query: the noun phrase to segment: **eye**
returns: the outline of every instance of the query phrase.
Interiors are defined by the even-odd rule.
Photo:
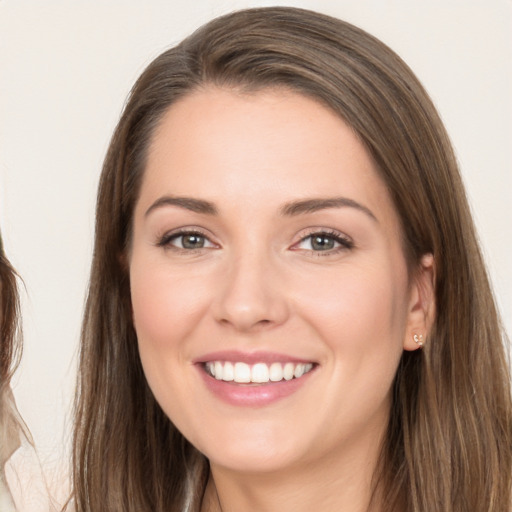
[[[178,232],[167,234],[162,237],[158,243],[158,246],[168,247],[186,251],[195,250],[206,248],[215,247],[215,246],[203,233],[195,231],[181,231]]]
[[[337,252],[338,250],[349,249],[353,248],[354,245],[352,241],[340,233],[334,232],[314,232],[303,238],[294,247],[294,249],[298,249],[316,252]]]

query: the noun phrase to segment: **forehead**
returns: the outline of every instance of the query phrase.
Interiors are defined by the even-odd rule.
[[[172,105],[164,115],[154,134],[150,145],[140,199],[144,203],[155,199],[158,194],[195,195],[217,202],[229,201],[237,199],[249,203],[264,198],[267,203],[317,196],[347,195],[356,200],[368,203],[380,202],[380,207],[393,208],[385,186],[370,155],[353,131],[338,115],[315,100],[288,90],[263,90],[251,94],[211,87],[193,92]]]

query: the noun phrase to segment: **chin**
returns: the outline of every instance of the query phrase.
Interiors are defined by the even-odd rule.
[[[276,432],[269,426],[255,429],[251,428],[245,431],[241,429],[229,429],[229,432],[195,443],[193,439],[191,441],[209,460],[212,466],[222,467],[227,470],[243,473],[270,473],[285,470],[297,463],[301,456],[307,454],[308,450],[300,445],[306,444],[297,439],[293,440],[290,436],[283,435],[282,428]]]
[[[246,447],[245,451],[229,449],[227,449],[222,453],[217,453],[214,449],[211,454],[207,457],[213,467],[221,467],[225,470],[232,471],[238,473],[263,474],[274,473],[287,470],[296,462],[290,454],[278,449],[269,448],[265,450],[259,449],[256,447]]]

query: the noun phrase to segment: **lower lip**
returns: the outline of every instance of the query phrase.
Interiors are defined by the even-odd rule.
[[[205,383],[210,392],[228,404],[237,406],[254,407],[263,407],[279,401],[290,396],[299,390],[309,379],[311,375],[316,370],[314,368],[299,378],[294,378],[288,381],[284,380],[277,382],[271,382],[263,384],[239,384],[232,381],[228,382],[216,379],[207,373],[202,365],[197,366]]]

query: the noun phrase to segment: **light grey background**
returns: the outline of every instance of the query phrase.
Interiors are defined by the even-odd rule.
[[[512,332],[512,177],[511,168],[512,120],[512,2],[508,0],[432,0],[420,3],[407,0],[331,0],[276,2],[254,1],[187,0],[115,1],[0,0],[0,225],[8,254],[27,286],[23,298],[25,350],[22,366],[14,382],[19,408],[33,433],[42,461],[53,485],[57,485],[68,458],[70,409],[74,386],[77,347],[92,246],[95,189],[108,142],[132,83],[150,60],[213,16],[244,7],[281,4],[310,8],[345,19],[375,34],[400,54],[418,75],[437,104],[455,146],[507,330]]]

